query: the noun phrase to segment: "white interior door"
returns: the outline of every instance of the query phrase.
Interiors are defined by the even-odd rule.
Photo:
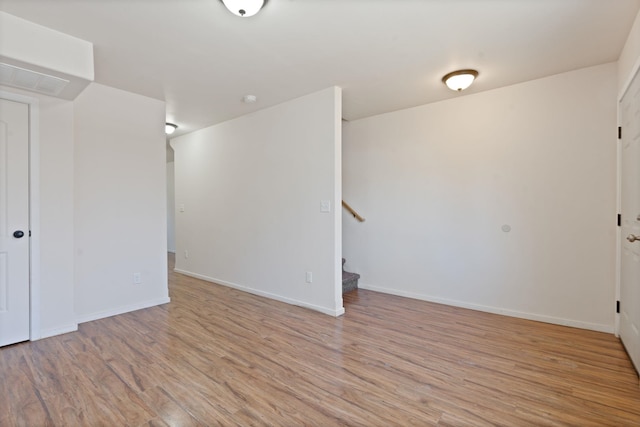
[[[621,232],[620,311],[620,337],[636,369],[640,371],[640,78],[636,75],[621,101],[622,140],[621,153]]]
[[[30,306],[29,277],[30,260],[29,249],[29,114],[27,104],[0,99],[0,347],[29,339]]]

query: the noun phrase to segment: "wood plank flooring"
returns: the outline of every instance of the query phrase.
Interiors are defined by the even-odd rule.
[[[346,314],[338,319],[170,272],[171,304],[82,324],[78,332],[0,349],[0,426],[254,426],[495,426],[640,426],[640,390],[637,377],[619,341],[612,335],[521,320],[360,290],[345,295]]]

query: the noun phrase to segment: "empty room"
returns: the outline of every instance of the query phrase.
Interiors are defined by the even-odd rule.
[[[0,0],[0,426],[639,426],[640,415],[640,0]]]

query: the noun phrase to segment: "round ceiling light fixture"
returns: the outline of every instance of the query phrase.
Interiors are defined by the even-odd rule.
[[[178,126],[172,123],[166,123],[165,126],[165,132],[168,136],[169,135],[173,134],[178,127]]]
[[[225,6],[229,11],[238,16],[243,17],[249,17],[254,15],[258,13],[267,2],[267,0],[220,0]]]
[[[442,79],[443,83],[452,90],[457,91],[461,91],[469,87],[477,77],[479,73],[475,70],[471,69],[465,69],[452,72],[445,75]]]

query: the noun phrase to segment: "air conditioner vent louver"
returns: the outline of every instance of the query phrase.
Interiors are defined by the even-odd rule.
[[[0,62],[0,84],[33,91],[47,95],[54,96],[59,95],[69,82],[68,80],[18,67]]]

